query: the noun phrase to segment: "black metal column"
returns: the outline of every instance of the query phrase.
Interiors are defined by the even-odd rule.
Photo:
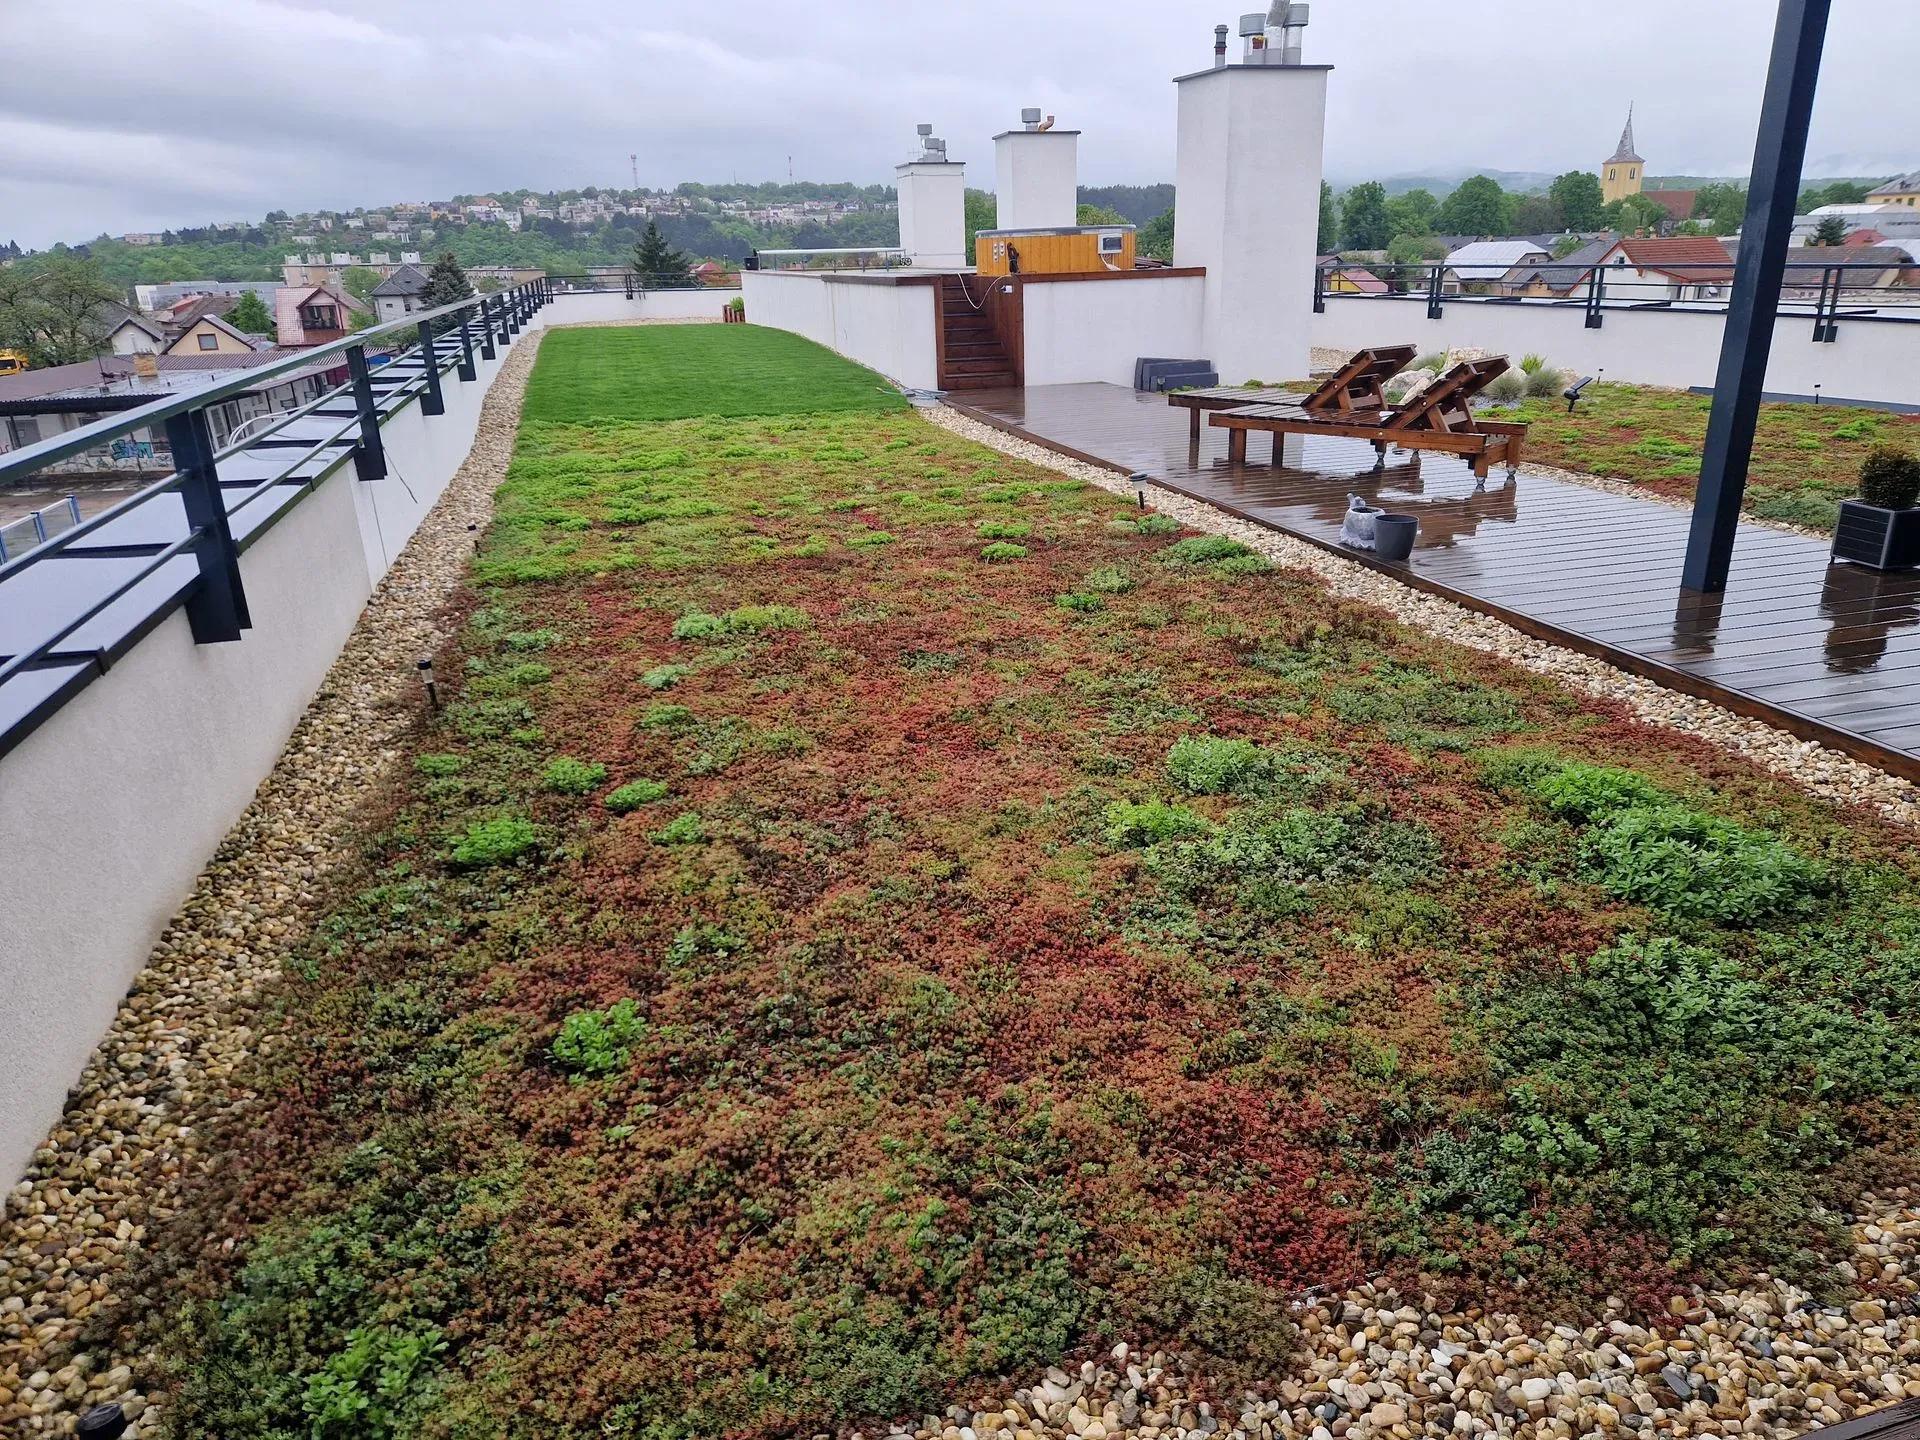
[[[488,362],[495,358],[493,326],[488,297],[482,296],[474,315],[474,320],[478,327],[478,343],[480,358]]]
[[[418,327],[420,350],[424,362],[425,387],[421,395],[421,414],[436,417],[445,413],[433,326],[430,320],[422,320]]]
[[[356,346],[346,352],[351,385],[359,420],[361,435],[354,457],[358,479],[373,482],[388,475],[378,417],[377,406],[371,383],[364,346]]]
[[[166,428],[174,466],[183,479],[180,490],[189,527],[203,533],[194,549],[201,581],[185,606],[195,643],[236,641],[251,623],[240,574],[237,554],[218,480],[213,437],[205,409],[197,409],[168,418]]]
[[[1748,199],[1682,576],[1684,589],[1716,593],[1726,586],[1779,302],[1831,0],[1781,0],[1761,115]]]
[[[474,381],[477,377],[472,329],[474,314],[470,311],[463,317],[459,331],[461,346],[461,355],[456,373],[461,382]]]

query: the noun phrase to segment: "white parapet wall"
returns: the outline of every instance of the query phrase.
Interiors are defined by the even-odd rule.
[[[256,541],[239,559],[252,626],[238,642],[196,645],[185,612],[177,609],[0,760],[0,1060],[0,1177],[17,1177],[61,1114],[63,1103],[165,926],[280,754],[289,735],[345,643],[375,585],[472,448],[485,390],[511,350],[501,349],[493,361],[478,361],[475,382],[444,376],[445,415],[424,417],[416,400],[391,417],[380,432],[394,472],[385,482],[360,482],[350,461],[339,467]],[[557,317],[535,314],[530,329]]]
[[[1206,279],[1201,272],[1134,271],[1111,277],[1033,276],[1021,277],[1025,384],[1040,385],[1097,381],[1131,386],[1137,357],[1204,358],[1205,350],[1203,298]]]
[[[543,314],[535,317],[537,322],[553,325],[622,321],[708,319],[717,321],[728,302],[742,293],[737,288],[715,287],[637,292],[631,299],[621,291],[557,293]]]
[[[747,322],[797,333],[876,371],[909,389],[933,389],[938,382],[935,331],[936,276],[924,274],[867,275],[838,272],[750,271],[742,275]]]
[[[1537,302],[1491,303],[1448,299],[1439,318],[1428,318],[1425,301],[1369,296],[1327,296],[1324,313],[1311,317],[1314,346],[1346,351],[1381,345],[1412,344],[1423,352],[1472,347],[1514,359],[1536,353],[1557,368],[1580,375],[1605,374],[1605,379],[1685,389],[1714,386],[1726,315],[1687,309],[1605,309],[1600,328],[1587,328],[1585,306]],[[1765,384],[1770,393],[1920,406],[1920,322],[1841,319],[1833,343],[1814,343],[1812,315],[1794,313],[1776,320]],[[1272,374],[1261,379],[1297,378]]]

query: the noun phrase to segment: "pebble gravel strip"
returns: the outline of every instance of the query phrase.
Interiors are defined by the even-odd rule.
[[[1914,785],[1849,756],[1618,669],[1601,660],[1558,647],[1442,597],[1414,589],[1385,574],[1272,529],[1230,515],[1205,502],[1162,490],[1153,491],[1154,508],[1195,529],[1232,536],[1281,566],[1314,573],[1333,593],[1382,608],[1403,622],[1556,679],[1581,692],[1619,702],[1644,721],[1697,736],[1833,802],[1864,807],[1902,826],[1920,827],[1920,792]],[[936,424],[989,447],[1129,497],[1133,489],[1119,473],[1065,456],[942,406],[919,412]]]
[[[1676,1297],[1659,1329],[1632,1323],[1617,1302],[1602,1319],[1585,1326],[1528,1327],[1508,1316],[1473,1311],[1437,1313],[1368,1287],[1296,1307],[1300,1351],[1289,1374],[1235,1401],[1198,1401],[1189,1377],[1168,1355],[1134,1355],[1125,1344],[1072,1370],[1053,1368],[1034,1384],[884,1432],[889,1440],[1273,1440],[1317,1440],[1494,1435],[1539,1440],[1594,1436],[1792,1436],[1920,1395],[1920,1213],[1904,1189],[1883,1202],[1867,1196],[1861,1204],[1876,1217],[1855,1223],[1857,1280],[1873,1294],[1844,1307],[1818,1307],[1790,1287],[1762,1282],[1738,1292]]]
[[[31,1435],[70,1433],[77,1415],[93,1404],[119,1400],[134,1423],[129,1435],[155,1434],[158,1411],[139,1390],[148,1356],[75,1353],[76,1337],[89,1317],[105,1305],[148,1229],[169,1219],[187,1181],[218,1159],[199,1150],[194,1136],[241,1097],[232,1078],[255,1044],[255,999],[318,917],[329,877],[350,855],[359,815],[342,797],[370,793],[401,755],[422,701],[413,663],[447,639],[446,603],[465,576],[474,525],[484,525],[511,457],[524,389],[543,331],[529,331],[511,348],[486,397],[471,452],[376,591],[273,769],[158,942],[28,1173],[8,1191],[0,1231],[0,1433]]]

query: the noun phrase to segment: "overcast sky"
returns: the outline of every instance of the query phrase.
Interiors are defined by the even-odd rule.
[[[1209,64],[1212,24],[1235,19],[1234,6],[1171,0],[814,0],[807,5],[659,5],[639,0],[0,0],[0,237],[32,246],[111,233],[508,188],[627,184],[632,151],[644,185],[786,176],[888,182],[921,120],[932,121],[977,186],[992,187],[991,135],[1036,103],[1080,130],[1083,184],[1172,180],[1175,75]],[[1589,169],[1611,152],[1629,99],[1650,173],[1745,173],[1775,8],[1768,0],[1621,0],[1576,6],[1496,0],[1314,0],[1307,59],[1333,64],[1326,169],[1336,181],[1429,171]],[[1809,174],[1884,174],[1920,166],[1920,4],[1837,0],[1809,151]]]

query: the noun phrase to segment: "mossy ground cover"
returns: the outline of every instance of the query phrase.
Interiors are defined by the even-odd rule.
[[[1711,400],[1708,396],[1622,384],[1590,385],[1573,415],[1556,397],[1525,400],[1516,418],[1530,423],[1526,454],[1539,462],[1638,484],[1664,495],[1691,498],[1697,481]],[[1920,419],[1866,408],[1829,405],[1766,403],[1761,409],[1744,506],[1751,514],[1823,529],[1832,528],[1839,501],[1855,494],[1860,463],[1877,443],[1920,450]]]
[[[144,1307],[170,1359],[182,1435],[785,1437],[920,1412],[1114,1338],[1176,1345],[1231,1383],[1284,1367],[1292,1296],[1378,1271],[1477,1302],[1587,1315],[1607,1293],[1657,1307],[1676,1281],[1769,1269],[1829,1289],[1846,1248],[1827,1207],[1913,1169],[1920,928],[1905,837],[1836,814],[1713,750],[1395,624],[1228,544],[1141,521],[1127,502],[962,441],[904,411],[525,423],[436,717],[362,864],[262,1022],[278,1038],[244,1079],[260,1098],[214,1138],[223,1162],[153,1247]],[[619,331],[574,337],[625,354]]]

